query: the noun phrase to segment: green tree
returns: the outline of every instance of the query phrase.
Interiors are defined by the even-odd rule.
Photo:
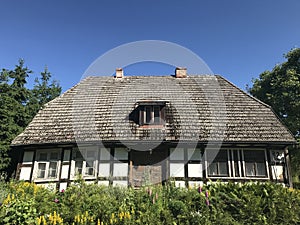
[[[42,108],[46,103],[59,96],[61,92],[61,87],[57,81],[55,80],[50,81],[51,77],[51,73],[49,72],[47,67],[46,66],[43,72],[41,72],[41,77],[35,79],[35,84],[32,90],[31,91],[31,96],[30,100],[28,104],[28,108],[29,112],[32,117],[31,120],[35,114],[39,111],[38,110]]]
[[[26,87],[27,79],[33,72],[24,66],[24,60],[20,60],[13,70],[2,69],[0,73],[0,172],[8,168],[10,161],[10,143],[18,134],[22,132],[37,112],[46,102],[51,100],[59,95],[61,91],[59,84],[55,81],[50,82],[51,75],[47,69],[41,73],[41,83],[37,78],[34,88],[31,90]]]
[[[21,132],[28,122],[29,116],[26,112],[26,104],[29,100],[30,92],[25,86],[27,77],[33,72],[26,67],[24,67],[24,61],[19,59],[19,63],[14,70],[9,70],[3,69],[0,75],[1,79],[0,90],[0,142],[0,171],[7,167],[10,161],[8,156],[9,152],[9,146],[12,140],[15,136]]]
[[[287,61],[282,63],[275,66],[272,71],[266,71],[260,74],[259,78],[254,80],[253,87],[249,89],[250,93],[254,96],[258,98],[268,104],[274,109],[277,114],[285,123],[294,135],[299,135],[300,127],[300,48],[295,48],[286,54],[285,57]]]
[[[254,96],[271,106],[277,114],[299,141],[300,135],[300,48],[295,48],[284,55],[286,61],[277,65],[270,71],[264,71],[258,78],[253,81],[253,86],[247,90]],[[292,157],[292,165],[294,174],[300,175],[300,152],[297,148],[295,149],[291,149]]]

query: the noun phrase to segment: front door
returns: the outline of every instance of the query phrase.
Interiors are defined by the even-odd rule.
[[[145,185],[160,184],[166,179],[166,158],[167,152],[160,149],[156,149],[152,151],[132,151],[131,154],[130,182],[132,186],[136,187],[140,187]]]

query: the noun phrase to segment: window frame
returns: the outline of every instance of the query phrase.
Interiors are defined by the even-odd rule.
[[[155,102],[142,102],[138,103],[139,109],[139,119],[138,119],[140,127],[150,127],[163,126],[165,123],[165,110],[166,102],[157,102],[153,101]]]
[[[59,149],[45,149],[41,150],[37,150],[35,162],[35,167],[34,180],[40,181],[41,180],[58,180],[60,175],[60,168],[59,170],[61,163],[61,150]],[[55,164],[55,176],[51,176],[51,172],[53,168],[51,166],[54,162]],[[44,175],[42,176],[39,175],[41,170],[39,166],[44,164],[45,166],[43,171]],[[51,154],[56,153],[57,155],[54,159],[53,157],[52,159]],[[41,159],[41,155],[45,153],[46,157]]]
[[[206,166],[207,176],[213,178],[221,177],[225,177],[226,178],[231,177],[230,168],[231,164],[229,160],[229,151],[226,149],[220,149],[214,160],[209,164],[211,165]],[[227,171],[227,173],[220,173],[220,163],[225,163]],[[217,165],[217,170],[216,174],[211,174],[210,167],[215,165]],[[226,157],[223,161],[223,158],[219,156],[220,152],[220,151],[224,151],[226,156]],[[207,162],[207,158],[205,153],[206,160],[205,158],[206,164]]]
[[[267,177],[268,174],[267,173],[266,155],[265,151],[263,152],[264,158],[263,160],[255,160],[251,159],[246,161],[245,158],[245,152],[252,151],[253,153],[253,150],[243,150],[242,158],[243,160],[244,172],[244,176],[247,177],[252,177],[250,178],[256,177],[254,178],[260,177],[264,178]],[[247,167],[247,163],[251,163],[254,168],[254,173],[253,175],[249,175],[247,171],[248,171]],[[259,174],[258,163],[264,163],[264,175],[261,175]]]
[[[241,179],[248,180],[246,179],[262,180],[266,180],[270,179],[269,169],[269,165],[267,155],[267,149],[261,148],[241,149],[243,148],[230,148],[226,149],[220,149],[222,150],[226,150],[227,152],[227,162],[228,174],[229,175],[225,176],[221,174],[211,175],[209,170],[210,164],[208,167],[207,157],[205,152],[206,174],[206,178],[220,179],[224,178],[225,179]],[[251,152],[257,151],[261,151],[264,156],[264,158],[262,159],[258,159],[252,160],[256,167],[255,171],[256,171],[254,175],[247,175],[247,170],[245,158],[245,156],[244,152],[247,151],[253,151]],[[260,174],[258,171],[257,164],[259,163],[263,163],[265,172],[264,175]]]
[[[99,152],[98,148],[92,147],[94,148],[90,148],[86,147],[87,148],[83,148],[77,149],[79,148],[74,148],[72,154],[72,162],[71,164],[72,176],[70,177],[75,178],[79,175],[83,178],[93,178],[93,179],[97,177],[98,169],[98,156]],[[89,156],[87,155],[91,152],[95,153],[94,154],[93,156]],[[88,169],[89,169],[92,168],[92,173],[88,173]],[[75,165],[79,163],[81,163],[81,167],[78,167]],[[89,166],[88,162],[92,162],[92,166]],[[77,157],[78,152],[82,156]],[[81,172],[76,168],[80,168]]]

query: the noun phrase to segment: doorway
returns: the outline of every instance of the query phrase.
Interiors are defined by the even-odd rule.
[[[156,149],[149,151],[131,151],[130,171],[130,175],[129,179],[132,186],[135,187],[139,187],[148,185],[161,184],[166,180],[167,171],[166,170],[166,165],[167,151],[162,149]]]

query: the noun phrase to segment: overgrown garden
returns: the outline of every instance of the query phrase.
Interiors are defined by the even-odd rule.
[[[71,225],[94,224],[151,224],[155,225],[160,224],[231,224],[300,224],[300,194],[299,190],[287,188],[279,184],[265,183],[247,183],[243,184],[223,183],[185,188],[178,188],[170,183],[164,186],[150,186],[139,189],[100,186],[96,184],[87,184],[79,180],[68,188],[62,191],[50,190],[31,183],[12,181],[8,183],[1,182],[0,199],[1,203],[0,210],[0,224],[7,225],[19,224],[58,225],[67,224]]]

